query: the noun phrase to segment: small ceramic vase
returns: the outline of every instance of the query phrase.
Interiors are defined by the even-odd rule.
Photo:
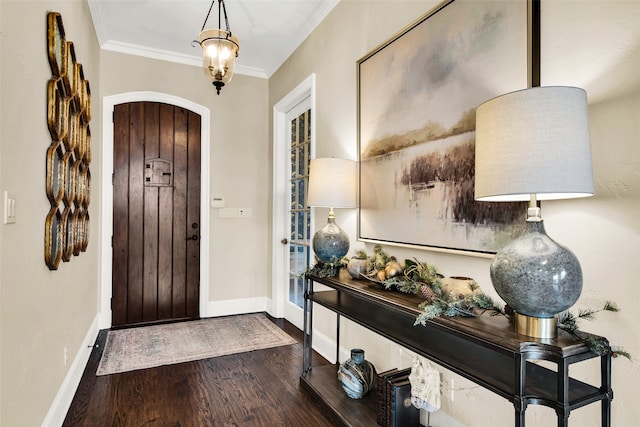
[[[441,279],[441,281],[443,288],[447,293],[451,293],[461,299],[473,293],[477,293],[480,291],[477,289],[474,291],[471,286],[475,283],[474,279],[468,277],[456,276],[452,276]]]
[[[364,350],[360,349],[351,349],[351,358],[341,364],[338,370],[338,379],[348,397],[355,399],[359,399],[365,396],[371,389],[375,388],[377,375],[375,368],[369,361],[365,360]]]
[[[354,257],[350,259],[347,265],[347,270],[350,276],[354,279],[363,279],[362,275],[366,274],[369,268],[370,263],[368,259],[362,259]]]

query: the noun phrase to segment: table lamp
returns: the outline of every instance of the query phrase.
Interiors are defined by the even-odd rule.
[[[315,233],[312,240],[312,246],[316,256],[320,262],[333,264],[340,260],[349,252],[349,239],[347,235],[335,222],[334,208],[356,208],[356,193],[357,173],[356,162],[351,160],[331,158],[319,158],[310,160],[307,205],[311,207],[326,207],[330,208],[327,224]]]
[[[529,201],[526,224],[522,235],[497,253],[490,267],[491,280],[497,293],[514,311],[514,326],[518,333],[539,338],[554,338],[557,334],[557,314],[571,307],[578,299],[582,290],[582,271],[578,260],[572,252],[549,238],[545,232],[537,200],[567,199],[594,195],[594,187],[590,148],[586,91],[573,87],[534,87],[500,96],[483,103],[476,109],[475,199],[481,201]]]

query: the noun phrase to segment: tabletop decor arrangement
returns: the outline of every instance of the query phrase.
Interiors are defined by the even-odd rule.
[[[367,271],[359,272],[361,280],[367,280],[386,289],[415,295],[425,300],[417,306],[423,311],[416,318],[415,325],[425,326],[428,320],[438,317],[450,317],[455,316],[474,317],[487,312],[493,315],[503,315],[511,318],[514,312],[508,304],[502,305],[483,292],[477,282],[473,279],[455,280],[455,277],[445,277],[435,265],[415,259],[408,259],[401,263],[393,256],[384,251],[381,245],[374,245],[373,254],[369,255],[363,250],[359,250],[353,258],[346,258],[330,264],[318,262],[314,267],[306,271],[320,277],[336,277],[340,268],[347,268],[353,279],[358,279],[352,273],[348,266],[353,259],[366,260]],[[612,346],[605,340],[600,340],[580,331],[578,325],[579,320],[593,320],[596,314],[603,311],[616,312],[620,310],[614,302],[606,301],[601,307],[594,309],[582,309],[576,315],[568,310],[558,314],[558,328],[581,340],[598,355],[609,354],[613,357],[621,356],[631,360],[631,355],[620,347]],[[464,285],[460,286],[461,281]]]

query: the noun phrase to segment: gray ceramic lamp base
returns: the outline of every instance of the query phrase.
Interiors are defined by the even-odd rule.
[[[556,336],[557,314],[571,307],[579,298],[582,288],[582,272],[578,260],[571,251],[552,240],[545,232],[542,221],[528,221],[523,234],[503,249],[495,256],[490,268],[491,280],[498,295],[518,314],[515,319],[516,331],[525,335],[541,338]]]
[[[314,234],[312,244],[314,252],[319,261],[326,263],[335,263],[342,259],[348,252],[350,244],[348,236],[335,222],[335,218],[329,217],[326,225]]]

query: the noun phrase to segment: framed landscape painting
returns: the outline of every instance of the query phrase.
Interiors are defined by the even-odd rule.
[[[527,1],[446,1],[357,62],[358,86],[359,201],[358,236],[360,240],[382,243],[415,246],[438,251],[460,251],[478,255],[495,253],[519,234],[526,212],[526,204],[475,202],[474,194],[475,108],[495,96],[528,87],[528,56]]]

